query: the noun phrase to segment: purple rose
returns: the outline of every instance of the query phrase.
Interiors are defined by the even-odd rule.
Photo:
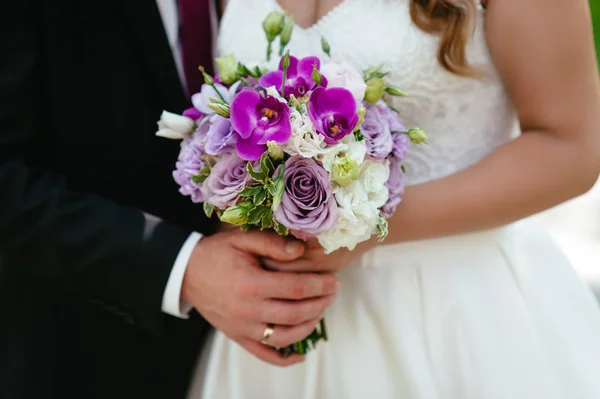
[[[381,211],[384,217],[389,218],[395,213],[396,208],[401,201],[401,197],[404,193],[404,182],[403,173],[401,167],[401,162],[396,158],[390,158],[390,173],[388,181],[386,183],[389,193],[389,198],[388,200],[381,209]]]
[[[238,138],[236,146],[236,151],[241,158],[248,161],[258,160],[267,149],[267,142],[272,141],[278,144],[285,144],[291,136],[292,132],[290,120],[290,111],[288,105],[271,96],[263,96],[252,90],[246,89],[237,95],[231,104],[230,118],[233,129],[237,132]]]
[[[333,195],[328,173],[313,159],[297,156],[286,160],[284,175],[285,189],[280,206],[275,213],[275,217],[278,222],[288,228],[292,234],[298,238],[305,240],[322,232],[332,229],[336,221],[337,215],[337,204]]]
[[[357,112],[357,105],[352,93],[344,88],[336,88],[326,89],[319,87],[312,92],[308,105],[308,112],[311,120],[317,132],[325,137],[325,142],[329,144],[335,144],[353,131],[357,125],[359,120],[359,116]]]
[[[363,123],[360,130],[362,135],[366,140],[367,148],[367,152],[370,157],[376,160],[383,160],[389,156],[393,149],[393,140],[387,115],[385,114],[386,106],[367,104]]]
[[[198,133],[194,133],[189,137],[182,141],[181,148],[176,166],[176,170],[173,173],[173,178],[180,187],[179,192],[186,196],[190,196],[194,203],[204,202],[204,198],[201,184],[197,184],[192,181],[192,177],[198,174],[205,165],[201,158],[203,154],[202,147],[202,136]]]
[[[233,152],[226,155],[218,161],[212,169],[210,174],[203,184],[203,192],[207,202],[222,210],[234,205],[239,201],[239,193],[245,188],[248,178],[247,170],[246,168],[247,162],[241,159]]]
[[[319,58],[315,57],[306,57],[299,60],[290,55],[290,64],[287,71],[285,88],[284,89],[284,96],[289,99],[292,94],[297,98],[305,96],[308,92],[316,87],[316,83],[311,79],[314,65],[319,71],[321,64]],[[268,88],[274,86],[280,92],[283,81],[283,57],[282,57],[277,71],[270,72],[262,76],[259,80],[260,85],[264,88]],[[327,87],[327,80],[323,77],[321,87]]]
[[[205,152],[210,155],[220,155],[233,149],[237,140],[237,136],[233,128],[230,120],[217,115],[210,116],[210,124],[206,134]]]
[[[411,148],[411,142],[409,136],[403,133],[397,133],[392,135],[394,145],[393,146],[393,151],[392,153],[394,158],[396,158],[399,162],[403,162],[406,158]]]

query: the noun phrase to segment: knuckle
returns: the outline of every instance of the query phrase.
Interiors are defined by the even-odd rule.
[[[233,317],[234,319],[239,320],[247,320],[252,318],[253,313],[250,307],[237,305],[232,305],[230,313]]]

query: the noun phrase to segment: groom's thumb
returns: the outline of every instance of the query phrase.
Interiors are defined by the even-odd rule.
[[[294,260],[303,255],[305,248],[304,244],[297,240],[280,236],[274,233],[261,232],[257,231],[253,231],[236,235],[233,245],[237,248],[245,252],[251,253],[258,256],[280,261],[289,261]]]

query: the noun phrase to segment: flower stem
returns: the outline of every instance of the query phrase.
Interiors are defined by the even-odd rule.
[[[267,53],[267,61],[270,61],[272,53],[272,41],[270,41],[268,42]]]
[[[214,89],[221,100],[226,104],[228,104],[224,97],[219,91],[216,87],[216,86],[213,81],[213,83],[210,86]]]
[[[290,65],[290,56],[289,49],[284,56],[283,61],[282,59],[283,73],[283,77],[281,91],[281,95],[284,99],[285,97],[285,86],[287,78],[287,75],[288,69]]]
[[[324,317],[323,319],[320,320],[321,336],[326,342],[328,339],[327,331]]]

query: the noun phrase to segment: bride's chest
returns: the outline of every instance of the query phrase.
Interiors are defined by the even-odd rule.
[[[289,47],[290,51],[297,57],[312,55],[325,57],[321,47],[321,38],[326,39],[330,46],[332,55],[345,57],[359,68],[366,68],[383,63],[388,70],[392,71],[397,84],[405,85],[427,76],[429,80],[443,80],[445,84],[459,83],[463,80],[452,76],[442,69],[437,62],[438,38],[422,31],[412,22],[409,10],[410,0],[330,0],[334,7],[308,28],[294,27]],[[265,62],[267,43],[261,24],[266,15],[273,10],[284,11],[276,0],[230,0],[221,22],[216,51],[221,54],[233,53],[241,61],[249,64]],[[469,58],[475,63],[485,66],[489,61],[481,24],[479,24],[474,36],[468,47]],[[274,48],[275,57],[272,62],[277,62],[278,45],[276,41]]]

